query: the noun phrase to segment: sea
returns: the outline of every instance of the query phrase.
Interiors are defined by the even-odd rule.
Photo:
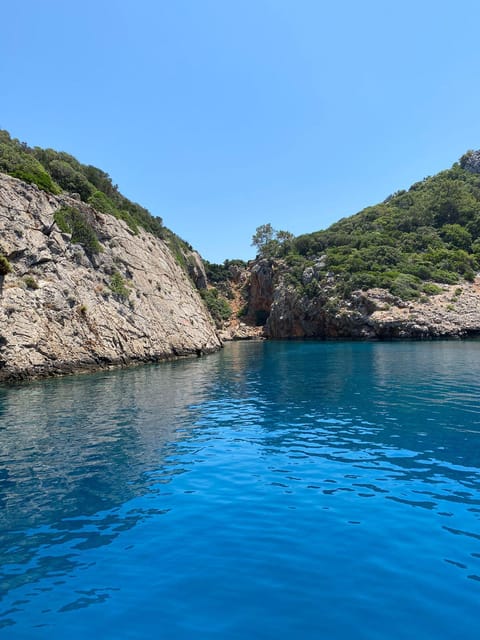
[[[435,640],[480,638],[480,340],[420,342],[275,341],[230,343],[216,355],[0,387],[0,637],[9,640],[31,639],[304,640]]]

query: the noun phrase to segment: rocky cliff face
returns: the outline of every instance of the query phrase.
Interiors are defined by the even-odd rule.
[[[461,337],[480,335],[480,278],[457,285],[440,285],[440,293],[412,301],[405,301],[382,289],[373,289],[353,292],[346,300],[335,297],[333,275],[331,284],[310,296],[300,292],[295,286],[286,283],[285,274],[289,270],[280,262],[262,260],[249,267],[249,296],[247,321],[253,325],[257,310],[264,319],[263,336],[270,338],[318,338],[329,339],[342,338],[375,339]],[[302,277],[305,285],[315,280],[315,268],[307,267]],[[234,327],[230,337],[245,337],[239,332],[237,336]]]
[[[153,361],[182,355],[208,353],[221,347],[210,317],[190,280],[178,264],[165,243],[142,230],[135,235],[124,222],[95,211],[90,207],[68,196],[52,196],[13,178],[0,174],[0,254],[7,257],[12,271],[0,277],[0,380],[57,374],[82,369],[141,361]],[[64,205],[75,206],[91,222],[100,242],[100,252],[89,257],[81,245],[71,243],[71,236],[60,231],[53,218],[54,212]],[[196,275],[201,278],[199,265]]]
[[[404,301],[381,288],[354,292],[348,300],[340,301],[327,297],[310,298],[299,296],[295,290],[281,285],[277,287],[271,312],[265,327],[265,336],[272,338],[306,337],[329,338],[391,339],[400,338],[424,339],[446,337],[464,337],[480,335],[480,278],[473,283],[462,283],[462,286],[444,284],[441,293],[420,301]]]

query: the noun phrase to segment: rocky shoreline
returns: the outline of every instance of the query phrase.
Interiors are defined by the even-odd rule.
[[[178,263],[166,243],[141,229],[136,234],[121,220],[100,213],[69,195],[54,196],[41,191],[35,186],[0,174],[0,253],[7,261],[10,271],[0,276],[0,381],[49,376],[141,362],[151,362],[178,357],[210,353],[221,348],[212,320],[192,281]],[[70,235],[61,231],[53,218],[55,211],[66,205],[79,209],[95,230],[101,249],[93,256],[80,245],[72,243]]]
[[[355,290],[346,300],[338,300],[327,287],[320,295],[311,298],[301,295],[293,285],[286,285],[282,275],[282,265],[272,260],[260,260],[251,264],[242,278],[248,288],[248,309],[244,324],[235,320],[227,326],[221,334],[223,338],[240,339],[247,337],[262,337],[270,339],[310,338],[325,339],[362,339],[366,340],[405,339],[462,338],[480,335],[480,276],[472,282],[465,281],[456,285],[438,285],[439,293],[406,302],[383,289]],[[262,326],[256,326],[256,319],[264,320]]]
[[[441,293],[429,297],[421,301],[404,301],[381,289],[373,289],[353,292],[349,299],[335,306],[331,305],[324,301],[302,299],[283,289],[277,291],[265,329],[266,335],[271,338],[300,337],[386,339],[418,339],[464,337],[480,334],[480,280],[477,276],[474,283],[463,282],[462,285],[443,285]]]
[[[70,195],[51,195],[19,180],[0,174],[0,254],[9,266],[0,277],[0,381],[14,381],[131,365],[213,353],[229,340],[310,338],[323,339],[360,339],[364,340],[462,338],[480,335],[480,277],[454,285],[438,285],[438,292],[412,301],[405,301],[382,289],[357,290],[341,301],[328,286],[311,298],[287,281],[285,265],[280,261],[264,259],[253,261],[242,271],[236,268],[229,293],[235,307],[232,317],[218,332],[196,288],[207,286],[203,265],[199,256],[193,252],[186,260],[190,275],[181,267],[164,241],[140,229],[136,233],[123,221],[101,213]],[[64,206],[76,208],[95,229],[100,249],[93,255],[54,222],[54,213]],[[310,269],[303,279],[313,277]]]

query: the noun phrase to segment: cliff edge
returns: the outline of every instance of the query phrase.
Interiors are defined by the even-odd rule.
[[[0,381],[59,374],[86,369],[136,362],[156,361],[179,356],[213,352],[221,347],[211,318],[192,282],[177,262],[165,242],[140,228],[135,232],[123,221],[101,213],[72,196],[48,194],[34,186],[0,173],[0,274]],[[73,234],[65,232],[58,220],[58,212],[74,210],[95,235],[95,251],[80,242],[72,242]]]

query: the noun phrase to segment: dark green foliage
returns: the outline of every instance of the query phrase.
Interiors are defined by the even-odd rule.
[[[96,189],[88,199],[88,203],[99,212],[116,217],[118,219],[124,220],[133,232],[136,234],[138,233],[138,223],[127,210],[118,210],[111,199],[104,193]]]
[[[90,165],[85,165],[69,154],[51,149],[43,149],[38,147],[30,148],[27,144],[11,138],[7,131],[0,130],[0,171],[34,184],[46,191],[57,194],[64,190],[71,193],[78,193],[82,201],[90,203],[104,213],[114,216],[125,221],[135,234],[140,226],[157,237],[163,238],[165,233],[161,218],[152,216],[148,210],[138,204],[131,201],[120,193],[108,174],[97,168]]]
[[[249,307],[248,303],[246,303],[238,310],[237,315],[238,318],[243,318],[247,316],[248,312],[248,307]]]
[[[270,246],[274,239],[275,231],[270,223],[266,223],[257,227],[255,233],[252,237],[252,246],[256,247],[259,254],[264,257],[266,255],[268,247]]]
[[[162,236],[175,257],[178,263],[184,270],[188,272],[188,266],[186,256],[189,253],[193,250],[192,246],[170,230],[164,227],[162,231]]]
[[[130,293],[129,289],[126,287],[125,282],[121,274],[116,270],[112,275],[109,286],[110,289],[114,295],[123,301],[127,299]]]
[[[201,290],[200,293],[209,311],[217,326],[220,327],[222,323],[230,318],[232,314],[232,310],[226,299],[220,296],[218,290],[214,288]]]
[[[395,295],[404,300],[408,300],[420,297],[422,289],[421,284],[421,280],[418,278],[409,274],[399,273],[392,281],[389,288],[393,295]]]
[[[294,237],[290,232],[281,230],[277,231],[273,229],[272,224],[268,223],[258,226],[252,238],[252,246],[257,247],[258,256],[264,258],[281,257],[287,255],[291,249]]]
[[[28,146],[15,139],[11,139],[7,132],[0,130],[0,172],[6,173],[23,181],[37,185],[42,190],[55,194],[60,192],[60,188],[56,185],[51,176],[34,156]]]
[[[229,270],[225,267],[225,263],[221,264],[215,263],[211,263],[205,260],[204,261],[205,270],[206,272],[208,281],[211,283],[215,283],[224,282],[229,279]]]
[[[54,160],[49,163],[49,171],[52,177],[61,188],[67,192],[78,193],[83,201],[87,201],[93,190],[89,182],[81,172],[71,167],[67,162],[60,160]]]
[[[72,243],[77,243],[82,245],[87,255],[91,256],[100,252],[101,247],[96,234],[92,226],[82,212],[72,207],[64,206],[57,210],[54,214],[54,219],[57,225],[62,232],[71,234]]]
[[[83,165],[83,171],[85,176],[92,185],[99,191],[105,194],[107,198],[113,200],[119,196],[119,194],[117,185],[113,185],[110,176],[102,170],[90,165]]]
[[[441,227],[440,234],[446,244],[453,248],[463,249],[467,251],[471,251],[472,239],[472,235],[468,230],[457,223],[453,224],[446,224]]]
[[[472,280],[480,266],[480,175],[455,164],[452,168],[415,184],[407,191],[400,191],[387,198],[383,203],[368,208],[353,216],[341,220],[325,230],[299,236],[291,242],[287,262],[290,266],[290,282],[300,282],[301,267],[305,265],[299,258],[314,260],[325,255],[327,270],[333,274],[337,291],[342,295],[348,295],[352,290],[360,288],[382,287],[405,299],[411,299],[426,293],[431,295],[439,291],[422,285],[426,281],[453,284],[462,278]]]
[[[11,272],[12,268],[10,263],[6,257],[0,254],[0,276],[4,276]]]
[[[233,260],[225,260],[223,264],[211,263],[206,260],[203,261],[205,267],[207,278],[210,283],[219,283],[227,281],[232,277],[234,269],[238,268],[245,269],[247,265],[246,261],[235,259]]]
[[[427,282],[422,284],[422,290],[425,294],[430,295],[436,295],[442,292],[442,288],[435,284],[430,282]]]
[[[88,199],[88,203],[99,212],[109,215],[116,215],[117,211],[114,204],[106,194],[98,190],[95,190]]]

